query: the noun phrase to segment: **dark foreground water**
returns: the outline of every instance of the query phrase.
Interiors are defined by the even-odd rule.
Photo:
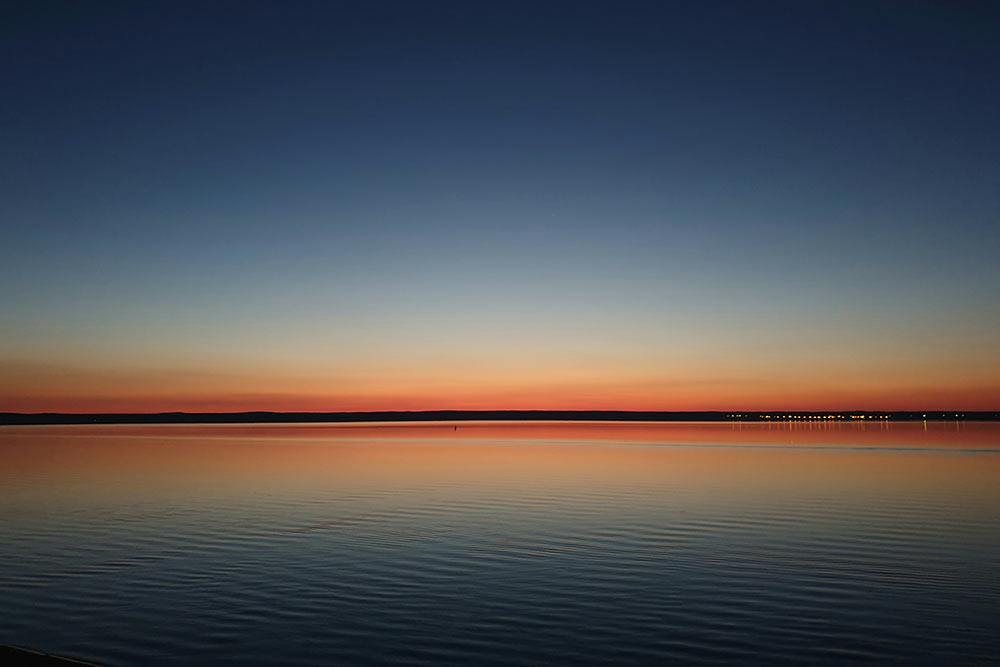
[[[254,664],[558,665],[676,663],[838,664],[857,661],[921,664],[991,664],[1000,659],[1000,424],[476,424],[346,425],[1,427],[0,436],[0,642],[117,665]]]

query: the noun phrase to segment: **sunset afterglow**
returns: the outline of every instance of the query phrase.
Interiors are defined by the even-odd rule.
[[[86,4],[64,7],[58,21],[30,11],[2,28],[7,76],[17,82],[5,108],[0,258],[0,412],[315,411],[474,409],[774,410],[833,409],[997,409],[1000,405],[1000,218],[995,34],[969,9],[942,3],[902,15],[791,3],[780,11],[734,3],[723,22],[708,8],[645,4],[621,8],[534,6],[508,11],[488,3],[373,3],[243,10],[235,23],[225,3],[199,8],[196,19],[165,5],[93,12]]]

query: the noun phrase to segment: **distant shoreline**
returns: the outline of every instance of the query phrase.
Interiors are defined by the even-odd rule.
[[[641,421],[664,422],[696,421],[719,422],[807,422],[930,421],[1000,421],[1000,411],[786,411],[745,412],[695,411],[537,410],[441,410],[428,411],[328,412],[277,412],[197,413],[177,412],[155,413],[104,413],[86,414],[64,413],[0,413],[0,425],[141,424],[174,424],[309,423],[479,421],[609,421],[634,422]]]

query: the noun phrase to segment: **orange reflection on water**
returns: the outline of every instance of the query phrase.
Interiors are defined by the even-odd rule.
[[[140,497],[253,493],[317,488],[343,493],[382,488],[419,488],[430,490],[460,485],[467,489],[495,488],[517,493],[576,487],[691,489],[698,493],[778,497],[829,486],[831,493],[847,488],[860,499],[877,496],[886,488],[922,493],[977,491],[981,496],[999,500],[1000,456],[1000,423],[904,423],[875,425],[833,424],[459,422],[448,423],[236,425],[186,425],[5,427],[0,430],[0,483],[19,484],[23,490],[30,479],[63,491],[65,502],[109,495]]]
[[[186,438],[299,441],[304,440],[435,440],[444,442],[470,440],[552,442],[743,445],[890,446],[967,448],[1000,447],[1000,422],[897,422],[872,420],[844,422],[618,422],[584,421],[486,421],[250,424],[186,424],[7,426],[0,429],[0,438],[41,437],[133,438],[162,439]]]
[[[756,445],[881,446],[1000,447],[1000,424],[983,422],[812,422],[548,422],[493,422],[415,423],[337,426],[347,433],[365,434],[367,429],[375,428],[386,437],[414,438],[435,437],[457,437],[484,439],[569,442],[671,444]],[[322,435],[334,437],[331,430]]]

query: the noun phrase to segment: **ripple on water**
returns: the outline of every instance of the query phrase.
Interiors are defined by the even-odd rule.
[[[38,464],[0,489],[0,524],[0,606],[7,611],[0,640],[116,665],[241,664],[628,664],[676,661],[685,664],[838,664],[861,661],[986,664],[1000,652],[1000,488],[999,456],[980,447],[975,456],[947,457],[917,449],[879,453],[808,450],[642,447],[572,447],[534,443],[414,449],[386,442],[318,447],[282,440],[276,456],[257,439],[246,447],[267,464],[241,469],[240,443],[221,439],[190,448],[179,433],[177,448],[158,443],[173,472],[140,462],[123,468],[112,455],[91,464],[85,482],[73,476],[71,496],[60,466]],[[127,484],[142,473],[149,484]]]

